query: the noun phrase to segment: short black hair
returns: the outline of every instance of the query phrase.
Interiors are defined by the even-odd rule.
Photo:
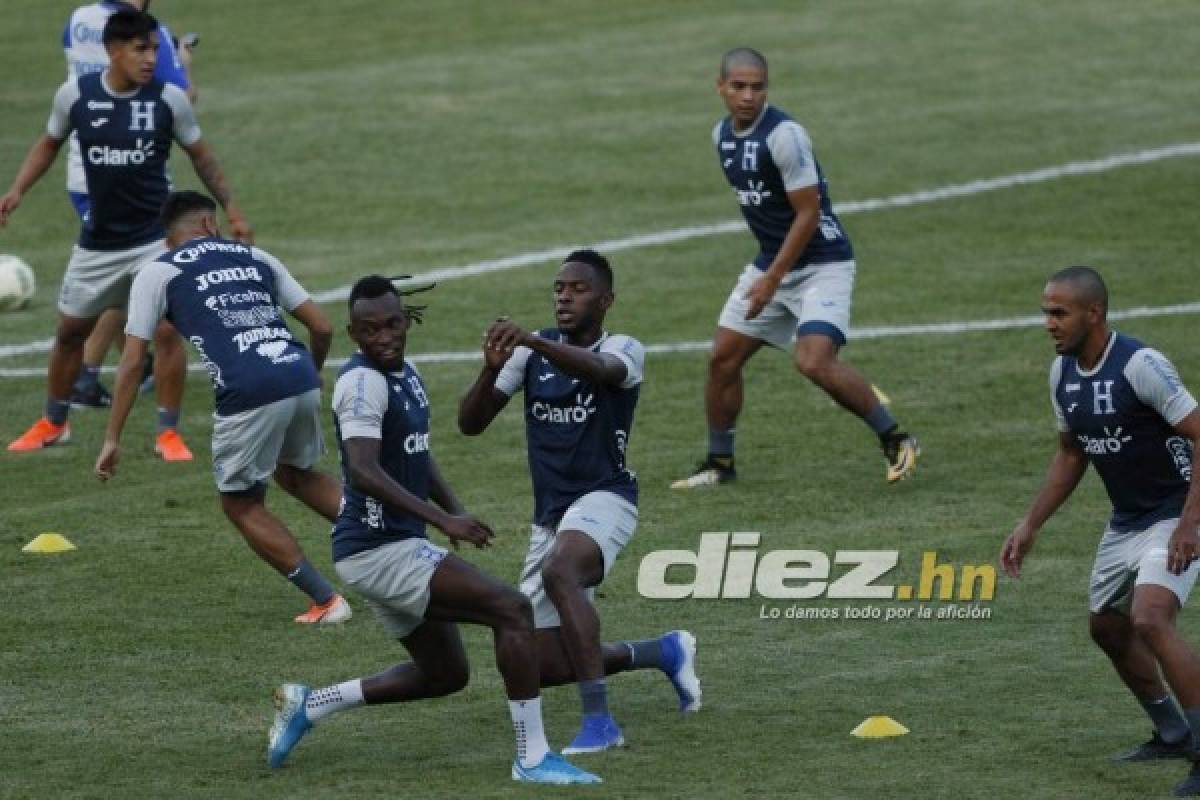
[[[188,190],[169,193],[160,212],[160,223],[164,229],[169,230],[184,216],[197,212],[216,212],[217,204],[208,196],[199,192]]]
[[[118,10],[110,16],[104,27],[102,35],[102,44],[107,47],[114,42],[125,42],[149,36],[158,30],[158,22],[156,18],[147,12],[130,8]]]
[[[731,70],[739,66],[747,66],[762,70],[765,76],[768,72],[768,65],[765,56],[757,50],[747,47],[738,47],[728,51],[722,56],[720,68],[720,77],[723,79],[727,78]]]
[[[352,287],[348,300],[348,308],[352,311],[357,300],[361,298],[371,299],[390,294],[400,297],[400,293],[396,288],[392,280],[381,275],[373,274],[359,279]]]
[[[570,252],[563,260],[563,264],[574,262],[588,264],[611,292],[614,286],[614,276],[609,261],[602,255],[593,249],[581,249]]]
[[[1079,293],[1081,300],[1089,305],[1098,303],[1106,314],[1108,307],[1108,291],[1103,279],[1097,270],[1088,266],[1077,265],[1068,267],[1060,270],[1051,276],[1048,283],[1067,283],[1074,287]]]

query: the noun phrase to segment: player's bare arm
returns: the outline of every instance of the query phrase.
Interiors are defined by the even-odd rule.
[[[44,133],[32,145],[18,171],[8,192],[0,198],[0,227],[6,225],[10,215],[19,205],[24,195],[45,173],[53,163],[64,141]]]
[[[1191,442],[1193,450],[1193,472],[1183,510],[1177,526],[1170,539],[1168,546],[1168,568],[1173,574],[1181,575],[1196,558],[1200,557],[1200,536],[1197,532],[1200,520],[1200,483],[1195,478],[1194,466],[1196,448],[1200,445],[1200,410],[1194,410],[1175,426],[1175,430]]]
[[[816,229],[820,218],[820,194],[816,185],[788,192],[787,198],[795,213],[795,217],[777,254],[768,268],[747,293],[748,308],[745,319],[755,319],[771,300],[782,281],[798,260]]]
[[[232,235],[238,240],[248,244],[253,243],[254,237],[253,229],[235,202],[222,169],[212,149],[202,138],[189,145],[183,147],[190,157],[195,173],[224,210],[228,219]]]
[[[415,496],[398,483],[383,469],[381,461],[381,440],[362,437],[343,439],[347,479],[353,488],[372,497],[395,511],[418,518],[436,527],[453,540],[467,541],[481,548],[487,546],[495,534],[488,525],[468,514],[453,514]]]
[[[626,364],[618,357],[609,353],[597,353],[588,348],[575,346],[564,342],[552,341],[535,335],[508,321],[494,323],[489,330],[489,346],[502,352],[510,352],[517,346],[525,346],[543,356],[565,373],[592,383],[607,385],[619,385],[627,378]]]
[[[1021,566],[1026,555],[1032,548],[1042,526],[1073,492],[1087,470],[1087,461],[1083,451],[1070,432],[1060,432],[1058,448],[1041,487],[1028,512],[1005,541],[1000,556],[1001,565],[1008,575],[1015,578],[1019,577]]]
[[[510,397],[496,388],[495,383],[500,371],[511,356],[511,351],[506,352],[489,346],[490,328],[483,333],[482,346],[484,365],[476,379],[460,401],[458,423],[460,432],[469,436],[477,435],[483,432],[508,403]]]
[[[306,300],[289,313],[308,329],[310,337],[310,353],[319,372],[323,367],[331,347],[333,336],[333,329],[332,324],[322,309],[314,301]]]
[[[108,423],[102,448],[95,465],[95,474],[102,481],[106,481],[115,475],[120,456],[119,444],[124,427],[134,404],[142,378],[143,365],[149,341],[132,334],[127,334],[117,371]]]

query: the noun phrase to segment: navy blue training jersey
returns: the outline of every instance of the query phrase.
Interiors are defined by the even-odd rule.
[[[638,489],[635,474],[626,467],[625,454],[638,400],[645,352],[640,342],[627,336],[606,334],[591,348],[596,352],[612,353],[626,363],[627,377],[621,386],[591,384],[562,372],[545,357],[524,347],[517,348],[497,378],[496,388],[508,396],[523,388],[528,457],[534,495],[534,523],[553,529],[573,502],[591,491],[610,491],[637,505]],[[558,329],[544,329],[536,335],[555,341],[563,340]]]
[[[104,73],[91,73],[63,85],[55,96],[55,106],[47,126],[48,135],[63,140],[72,130],[77,133],[91,209],[80,230],[79,245],[87,250],[127,250],[163,238],[158,215],[170,189],[166,169],[172,139],[189,146],[201,137],[185,95],[179,87],[153,80],[124,96],[111,93],[103,82]]]
[[[308,299],[308,295],[279,261],[265,251],[230,240],[200,237],[166,253],[140,270],[130,294],[127,333],[150,340],[159,319],[166,317],[196,350],[209,374],[215,391],[217,413],[226,416],[306,392],[321,385],[310,352],[292,335],[280,313],[280,305],[289,312]]]
[[[335,561],[395,541],[417,537],[426,538],[426,524],[423,520],[404,514],[353,488],[349,479],[344,441],[353,438],[380,439],[382,468],[394,481],[421,500],[429,500],[432,464],[430,451],[429,402],[422,380],[412,365],[406,362],[401,372],[384,373],[360,353],[355,353],[339,373],[333,396],[333,416],[343,468],[343,500],[333,531],[333,557]]]
[[[1173,366],[1165,357],[1137,340],[1114,332],[1102,360],[1092,371],[1082,371],[1074,357],[1063,356],[1056,360],[1051,372],[1051,389],[1059,430],[1072,434],[1101,478],[1114,507],[1110,527],[1119,532],[1141,531],[1160,521],[1180,516],[1191,478],[1192,444],[1172,428],[1197,406],[1194,399],[1180,381]]]
[[[820,196],[820,222],[792,269],[853,259],[853,249],[833,209],[823,171],[813,155],[811,143],[805,130],[781,110],[767,105],[756,122],[746,131],[734,132],[730,118],[725,118],[714,128],[713,139],[720,165],[735,195],[744,218],[761,248],[753,263],[759,270],[766,270],[778,253],[796,215],[787,197],[787,192],[816,185]]]

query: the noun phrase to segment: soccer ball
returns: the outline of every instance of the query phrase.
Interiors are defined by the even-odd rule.
[[[24,308],[35,293],[36,286],[34,272],[23,260],[14,255],[0,254],[0,311],[12,311]]]

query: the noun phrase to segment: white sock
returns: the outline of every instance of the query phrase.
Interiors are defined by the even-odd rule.
[[[526,700],[509,700],[509,707],[516,737],[517,757],[522,767],[530,768],[539,764],[550,750],[544,732],[540,696]]]
[[[361,680],[358,679],[315,690],[307,698],[305,709],[309,721],[314,724],[319,720],[333,713],[350,709],[364,704]]]

